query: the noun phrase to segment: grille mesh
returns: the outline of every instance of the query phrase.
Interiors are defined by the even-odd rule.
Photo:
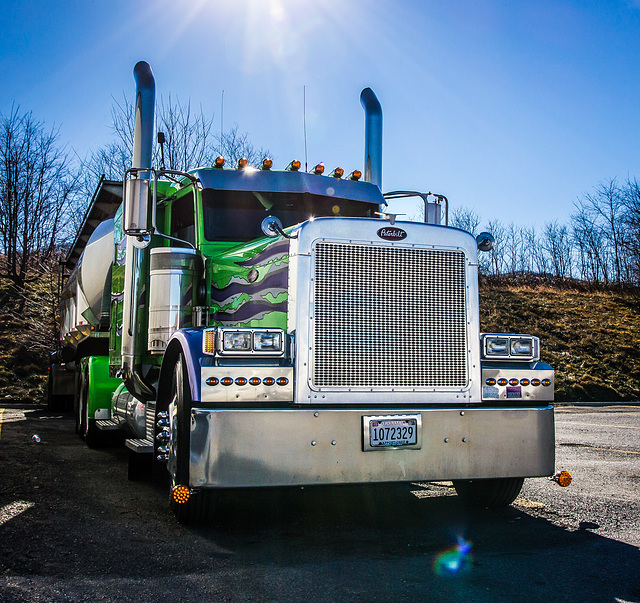
[[[465,287],[465,255],[458,251],[363,246],[326,242],[320,242],[315,247],[313,354],[312,380],[315,387],[463,387],[467,385],[467,362]]]

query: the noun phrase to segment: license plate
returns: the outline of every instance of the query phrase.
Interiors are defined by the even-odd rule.
[[[421,415],[387,415],[385,416],[363,416],[364,438],[364,451],[404,448],[420,449]]]

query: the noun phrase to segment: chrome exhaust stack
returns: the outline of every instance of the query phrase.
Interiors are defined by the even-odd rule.
[[[374,92],[369,87],[361,91],[360,100],[365,112],[365,158],[364,181],[370,182],[376,185],[382,190],[382,108]]]
[[[143,281],[141,270],[146,245],[143,241],[148,240],[152,232],[149,187],[151,174],[154,124],[155,82],[151,68],[148,63],[141,61],[134,66],[134,77],[136,84],[136,98],[132,166],[125,176],[124,187],[124,196],[123,227],[127,235],[124,292],[121,356],[121,374],[126,387],[133,396],[140,400],[155,400],[155,388],[146,381],[142,374],[140,365],[142,348],[138,335],[138,316],[139,294]]]

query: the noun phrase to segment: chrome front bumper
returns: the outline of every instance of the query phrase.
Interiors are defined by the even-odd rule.
[[[250,410],[193,408],[191,418],[190,486],[227,488],[408,481],[429,481],[478,478],[549,476],[555,471],[555,435],[553,406],[525,408],[388,409]],[[421,449],[363,450],[363,416],[395,414],[421,415]]]

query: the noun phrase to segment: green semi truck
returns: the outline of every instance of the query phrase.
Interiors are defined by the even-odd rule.
[[[98,446],[109,432],[121,432],[130,451],[129,474],[165,466],[170,476],[170,503],[180,522],[200,521],[228,489],[440,480],[452,480],[460,496],[479,505],[508,505],[516,498],[524,478],[554,474],[553,368],[541,362],[538,338],[520,334],[480,334],[477,253],[491,247],[490,235],[474,236],[447,225],[448,201],[441,195],[406,192],[381,193],[382,110],[370,88],[360,94],[365,113],[365,171],[323,173],[322,163],[305,172],[298,160],[277,171],[268,158],[256,169],[243,160],[230,167],[219,157],[214,165],[181,172],[152,168],[155,82],[147,62],[135,65],[136,115],[132,167],[119,182],[101,179],[66,263],[72,270],[61,294],[61,346],[53,354],[50,395],[74,391],[77,430],[89,446]],[[401,222],[385,211],[388,198],[415,195],[424,201],[425,222]]]

